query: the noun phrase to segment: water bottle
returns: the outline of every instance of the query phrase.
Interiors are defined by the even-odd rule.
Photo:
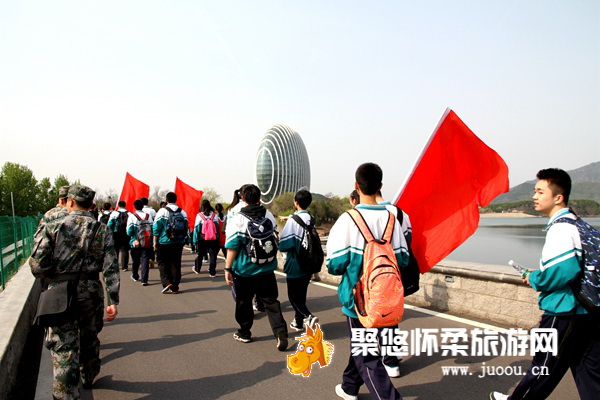
[[[515,261],[511,260],[507,263],[514,268],[521,277],[525,278],[529,275],[530,271],[522,266],[516,263]]]

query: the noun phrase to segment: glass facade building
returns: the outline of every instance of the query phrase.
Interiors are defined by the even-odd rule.
[[[279,195],[286,192],[295,192],[301,188],[310,189],[310,166],[307,151],[299,134],[287,126],[278,124],[269,129],[262,137],[256,157],[255,168],[255,182],[261,191],[263,203],[268,204]]]

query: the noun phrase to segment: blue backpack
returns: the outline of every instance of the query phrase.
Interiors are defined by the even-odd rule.
[[[600,315],[600,232],[591,226],[582,219],[577,216],[576,220],[568,218],[559,218],[554,223],[568,223],[577,227],[581,240],[583,252],[583,265],[581,279],[576,282],[573,286],[573,290],[577,298],[584,307],[592,314]]]
[[[181,207],[174,211],[167,206],[165,208],[169,213],[166,231],[167,236],[170,240],[179,241],[184,240],[187,236],[187,234],[189,229],[187,221],[181,212]]]

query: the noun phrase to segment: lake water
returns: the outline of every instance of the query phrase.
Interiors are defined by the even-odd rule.
[[[506,265],[511,259],[529,268],[538,268],[541,252],[545,239],[545,232],[541,230],[546,226],[549,218],[481,218],[478,229],[470,238],[445,259],[455,261],[465,261],[489,264]],[[600,217],[588,217],[584,220],[596,228],[600,230]]]

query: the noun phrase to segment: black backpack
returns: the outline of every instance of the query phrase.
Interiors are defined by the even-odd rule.
[[[321,271],[324,258],[324,254],[320,239],[316,229],[313,216],[310,216],[310,220],[308,226],[299,215],[295,214],[290,217],[303,229],[301,241],[300,249],[297,255],[297,261],[303,271],[307,273],[317,273]]]
[[[247,215],[240,212],[244,216],[249,219],[247,226],[246,233],[248,237],[248,241],[246,245],[246,252],[252,263],[258,264],[262,264],[273,261],[276,256],[278,248],[278,239],[276,231],[271,220],[265,216],[259,219],[253,219]]]
[[[180,241],[185,239],[187,235],[189,229],[188,224],[185,218],[182,213],[182,208],[178,208],[174,212],[170,207],[166,206],[165,208],[169,213],[167,224],[166,232],[167,236],[170,240]]]
[[[401,278],[404,289],[404,297],[413,294],[419,290],[420,275],[420,271],[418,263],[407,241],[408,250],[409,256],[409,261],[408,265],[400,270],[401,274]],[[403,212],[400,208],[396,206],[397,210],[397,219],[399,222],[401,230],[403,219]]]
[[[126,211],[124,212],[119,212],[118,216],[116,219],[116,227],[114,235],[115,239],[120,242],[126,242],[130,240],[126,232],[128,217],[128,212]]]
[[[100,217],[99,221],[104,224],[107,225],[110,218],[110,213],[103,213]]]

